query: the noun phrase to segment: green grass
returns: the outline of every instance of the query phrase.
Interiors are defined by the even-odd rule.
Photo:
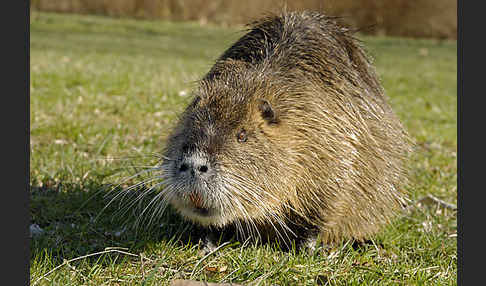
[[[434,206],[423,206],[398,219],[373,238],[375,243],[356,248],[344,243],[335,254],[284,252],[273,246],[228,244],[202,261],[204,255],[188,230],[191,226],[169,210],[160,222],[160,227],[137,233],[129,229],[118,235],[122,227],[117,219],[112,219],[115,208],[109,208],[98,217],[106,202],[102,196],[109,188],[131,174],[157,162],[155,154],[161,150],[166,135],[178,114],[189,101],[188,93],[221,52],[242,34],[239,29],[183,23],[140,21],[89,16],[61,15],[34,12],[31,25],[30,140],[30,213],[33,221],[43,229],[44,233],[31,239],[30,279],[32,284],[43,276],[37,285],[167,285],[176,278],[221,282],[290,285],[404,285],[456,285],[457,266],[456,227],[456,212]],[[412,163],[410,198],[415,200],[429,193],[455,205],[457,192],[456,42],[360,36],[374,58],[377,69],[392,106],[417,142],[417,153]],[[118,247],[127,253],[111,252],[89,256],[110,247]],[[137,182],[136,177],[125,185]]]

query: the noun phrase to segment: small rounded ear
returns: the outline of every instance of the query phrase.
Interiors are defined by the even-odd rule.
[[[279,122],[277,115],[275,111],[272,107],[269,102],[265,100],[261,100],[260,103],[259,108],[259,112],[260,110],[263,119],[269,124],[278,124]]]

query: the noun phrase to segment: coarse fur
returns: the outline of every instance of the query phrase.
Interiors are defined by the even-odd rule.
[[[205,226],[218,227],[234,226],[240,234],[247,236],[272,236],[291,239],[300,236],[303,230],[320,234],[322,242],[329,244],[346,239],[365,240],[378,231],[405,202],[406,160],[411,150],[411,141],[399,120],[390,107],[370,60],[351,31],[338,25],[334,18],[314,12],[291,12],[265,18],[252,24],[248,32],[226,51],[203,78],[194,92],[194,98],[182,115],[167,142],[162,166],[164,187],[159,198],[164,203],[168,202],[184,217]]]

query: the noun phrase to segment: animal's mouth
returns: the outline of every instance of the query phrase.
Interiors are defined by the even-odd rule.
[[[200,219],[206,220],[212,218],[213,216],[217,216],[218,212],[216,208],[209,206],[205,203],[202,195],[197,191],[192,191],[188,194],[182,194],[173,198],[172,203],[183,215],[187,217],[197,221]]]
[[[171,198],[171,204],[179,213],[183,217],[187,219],[205,226],[212,225],[224,225],[228,218],[227,216],[223,216],[220,208],[216,205],[212,203],[212,201],[201,193],[202,190],[194,189],[184,193],[180,193],[176,195]]]
[[[220,220],[220,216],[217,209],[211,207],[207,207],[195,206],[191,203],[186,203],[179,206],[178,209],[181,214],[185,217],[191,220],[199,223],[203,225],[209,225],[214,223]]]
[[[207,217],[211,216],[212,212],[211,209],[202,207],[195,207],[193,210],[195,213],[201,216]]]
[[[198,215],[206,217],[210,216],[213,212],[209,207],[204,206],[202,197],[200,193],[196,192],[191,192],[188,197],[189,197],[189,201],[192,203],[191,210]]]

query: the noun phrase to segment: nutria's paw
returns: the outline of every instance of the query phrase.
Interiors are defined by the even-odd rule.
[[[322,242],[317,234],[312,234],[307,237],[306,238],[301,240],[297,245],[300,250],[307,253],[308,254],[313,254],[317,252],[322,253],[329,251],[333,246],[332,244],[326,244],[322,243]]]
[[[215,241],[213,236],[211,235],[207,235],[199,241],[200,249],[200,251],[202,255],[206,255],[214,251],[217,247],[216,241]]]
[[[317,236],[313,236],[304,240],[301,245],[301,248],[305,250],[306,252],[311,253],[315,252],[318,245]]]

